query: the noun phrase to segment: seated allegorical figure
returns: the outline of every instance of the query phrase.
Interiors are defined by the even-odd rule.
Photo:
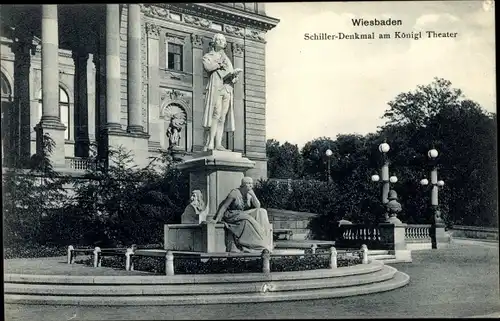
[[[213,223],[223,222],[227,228],[226,245],[226,251],[231,252],[260,252],[265,249],[272,251],[273,247],[273,240],[272,225],[270,224],[266,210],[261,208],[261,205],[253,190],[253,180],[249,177],[243,177],[240,187],[232,190],[221,204],[214,219],[207,221]]]
[[[186,207],[181,217],[181,224],[199,224],[206,220],[208,209],[204,202],[202,192],[199,190],[193,190],[191,194],[191,199],[190,197],[191,202]]]

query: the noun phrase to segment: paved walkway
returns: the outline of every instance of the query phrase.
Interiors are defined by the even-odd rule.
[[[144,307],[96,307],[34,306],[6,305],[6,320],[147,320],[182,319],[269,319],[284,318],[288,319],[305,318],[310,319],[339,318],[454,317],[485,317],[496,318],[500,316],[499,272],[499,257],[498,244],[465,241],[467,242],[456,242],[448,249],[413,251],[413,263],[393,264],[397,269],[410,275],[410,284],[402,288],[387,292],[361,296],[335,299],[291,302],[188,306]],[[96,269],[84,267],[70,267],[89,273],[97,273]],[[7,262],[6,267],[14,272],[20,266]],[[104,272],[105,273],[130,273],[123,271]],[[39,265],[43,270],[46,265]]]

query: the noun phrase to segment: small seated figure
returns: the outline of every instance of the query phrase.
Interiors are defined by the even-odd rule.
[[[217,223],[222,220],[226,227],[226,251],[231,252],[261,252],[265,249],[269,251],[273,250],[273,236],[272,225],[270,224],[266,210],[261,208],[261,205],[253,190],[253,180],[249,177],[244,177],[239,188],[231,190],[227,197],[221,204],[214,219],[209,221],[209,223]]]
[[[400,203],[397,201],[398,197],[397,198],[397,193],[395,190],[391,190],[390,189],[388,198],[389,202],[386,205],[387,215],[386,213],[387,222],[392,223],[401,223],[401,222],[397,217],[398,213],[402,212],[402,207]]]
[[[189,205],[187,205],[181,217],[181,224],[199,224],[206,220],[206,217],[208,212],[208,208],[205,204],[203,198],[202,192],[199,190],[193,190],[190,200],[191,201]]]

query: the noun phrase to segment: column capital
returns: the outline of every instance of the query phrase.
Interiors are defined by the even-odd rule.
[[[196,34],[192,34],[191,36],[191,40],[192,42],[193,48],[203,48],[203,37],[200,35]]]
[[[146,23],[146,29],[148,37],[148,38],[155,39],[159,39],[160,31],[161,27],[155,24],[151,23]]]
[[[79,62],[84,61],[86,62],[89,58],[89,52],[85,50],[81,50],[77,49],[77,50],[72,51],[72,57],[75,62]]]
[[[240,43],[234,43],[232,47],[234,57],[243,57],[244,51],[244,45]]]

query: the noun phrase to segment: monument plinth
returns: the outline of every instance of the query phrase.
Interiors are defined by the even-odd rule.
[[[190,159],[178,165],[178,168],[189,173],[189,180],[190,190],[200,190],[207,201],[208,210],[207,219],[213,217],[217,211],[218,207],[232,189],[240,185],[245,172],[255,166],[255,162],[243,157],[241,153],[229,151],[209,150],[209,151],[197,153]]]

